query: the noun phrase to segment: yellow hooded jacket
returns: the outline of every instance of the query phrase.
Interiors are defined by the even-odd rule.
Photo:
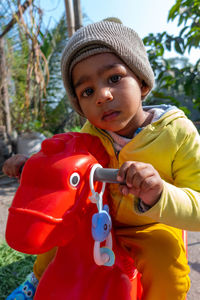
[[[200,137],[196,129],[193,124],[180,109],[175,108],[166,110],[159,120],[147,126],[116,154],[113,144],[113,140],[105,131],[95,127],[87,121],[82,130],[82,131],[99,137],[110,157],[109,168],[118,168],[126,161],[141,161],[153,165],[163,179],[164,187],[160,200],[154,206],[144,213],[138,210],[138,199],[132,195],[124,196],[120,193],[117,184],[110,184],[110,192],[113,200],[112,207],[114,220],[122,224],[132,226],[138,226],[158,222],[185,230],[200,231]]]

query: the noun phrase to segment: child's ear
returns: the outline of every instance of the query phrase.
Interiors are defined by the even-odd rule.
[[[150,89],[149,88],[144,81],[143,81],[141,85],[141,96],[144,97],[148,94]]]

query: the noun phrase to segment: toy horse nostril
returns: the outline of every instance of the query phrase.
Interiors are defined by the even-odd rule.
[[[48,139],[47,139],[42,142],[41,149],[43,153],[49,155],[53,154],[58,153],[64,150],[65,146],[65,142],[63,140],[56,138],[50,138]]]

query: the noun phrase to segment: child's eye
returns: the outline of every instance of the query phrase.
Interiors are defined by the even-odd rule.
[[[84,90],[82,94],[83,97],[87,97],[91,95],[93,93],[93,89],[92,88],[88,88]]]
[[[120,82],[120,80],[122,76],[118,75],[114,75],[110,77],[109,81],[112,83],[117,83],[119,80]]]

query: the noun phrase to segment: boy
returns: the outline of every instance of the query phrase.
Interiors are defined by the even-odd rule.
[[[189,271],[183,242],[181,229],[190,230],[200,230],[200,139],[198,133],[192,124],[185,116],[183,112],[174,107],[164,105],[152,107],[142,107],[142,101],[152,89],[154,82],[154,76],[141,40],[133,30],[117,23],[107,22],[102,21],[82,28],[76,32],[68,42],[63,52],[61,64],[63,81],[71,103],[75,110],[81,115],[85,116],[88,120],[81,131],[86,132],[99,137],[110,157],[110,168],[119,168],[118,181],[127,183],[119,186],[110,184],[109,188],[112,198],[111,208],[117,240],[129,253],[134,259],[136,267],[142,275],[143,299],[148,300],[181,300],[185,299],[190,284],[188,275]],[[38,257],[34,267],[34,273],[38,279],[50,260],[52,253],[48,253]],[[5,165],[4,172],[8,174]]]

